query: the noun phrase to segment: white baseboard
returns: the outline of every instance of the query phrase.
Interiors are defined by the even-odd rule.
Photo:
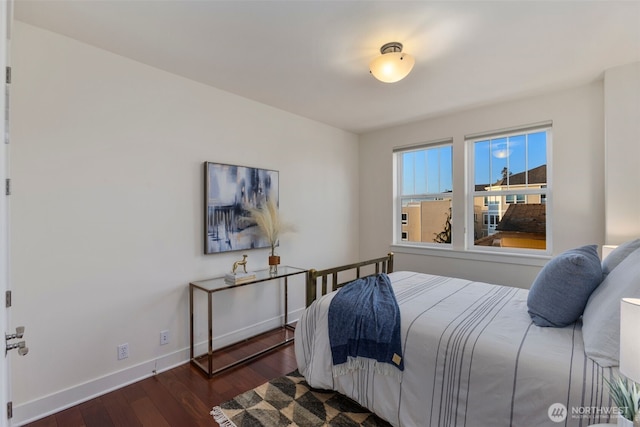
[[[279,316],[271,319],[236,330],[230,333],[214,337],[213,345],[215,350],[241,341],[267,331],[271,330],[280,326],[283,324],[283,316]],[[208,350],[208,341],[202,341],[196,343],[194,346],[194,351],[196,355],[205,354]],[[297,321],[304,310],[305,309],[299,309],[289,313],[288,321],[291,323]]]
[[[148,361],[139,364],[71,387],[25,403],[14,405],[13,410],[12,426],[21,426],[58,412],[154,375],[154,371],[159,373],[189,362],[189,348],[184,348]],[[214,348],[219,348],[245,339],[251,336],[274,328],[281,324],[283,317],[277,317],[248,327],[237,330],[219,337],[214,338]],[[203,342],[195,344],[195,354],[206,353],[207,343]],[[299,318],[304,309],[300,309],[290,313],[289,318],[293,321]]]
[[[189,361],[189,349],[185,348],[143,363],[74,386],[22,404],[14,405],[12,422],[12,426],[20,426],[58,412],[125,386],[152,376],[155,368],[157,373],[176,367]]]

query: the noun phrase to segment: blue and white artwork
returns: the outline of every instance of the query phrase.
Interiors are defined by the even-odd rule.
[[[278,177],[278,171],[234,165],[205,162],[205,253],[208,254],[256,248],[270,247],[269,242],[262,236],[254,222],[248,220],[249,214],[247,207],[255,208],[260,206],[266,200],[274,198],[277,205],[279,184]]]

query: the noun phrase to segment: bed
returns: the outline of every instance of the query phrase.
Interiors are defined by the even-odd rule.
[[[300,372],[313,388],[337,390],[396,426],[408,427],[427,426],[519,426],[526,427],[551,425],[584,426],[612,421],[616,416],[604,379],[612,380],[619,374],[616,366],[601,366],[585,353],[582,321],[577,321],[565,327],[548,328],[534,325],[527,311],[528,290],[408,271],[393,271],[393,253],[385,257],[320,271],[310,270],[307,279],[307,308],[301,316],[295,331],[295,352]],[[353,370],[344,375],[333,375],[328,333],[328,308],[338,289],[355,276],[388,273],[400,311],[404,370],[395,376],[364,369]],[[351,277],[341,283],[339,274],[355,270]],[[369,265],[374,271],[361,273]]]

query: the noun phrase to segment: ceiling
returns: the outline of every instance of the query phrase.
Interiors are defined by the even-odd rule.
[[[61,34],[178,75],[345,130],[360,133],[500,101],[583,84],[602,78],[603,70],[640,60],[640,0],[632,1],[366,1],[325,1],[111,0],[16,0],[14,16],[17,20]],[[399,41],[417,60],[409,77],[395,84],[378,83],[368,72],[368,65],[385,42]]]

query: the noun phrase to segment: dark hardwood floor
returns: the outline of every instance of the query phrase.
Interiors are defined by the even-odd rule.
[[[297,368],[294,351],[294,345],[291,343],[246,364],[208,379],[196,368],[188,363],[70,408],[27,425],[31,427],[134,427],[138,426],[161,427],[184,427],[197,426],[218,427],[209,413],[213,407],[272,379],[290,372]]]

